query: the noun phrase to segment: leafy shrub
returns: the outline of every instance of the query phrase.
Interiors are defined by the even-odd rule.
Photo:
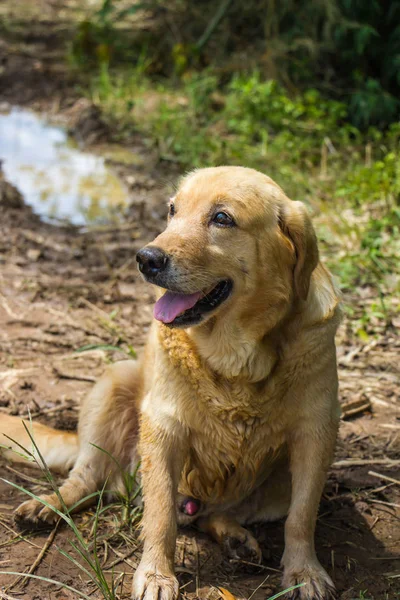
[[[263,80],[275,79],[292,91],[313,88],[332,100],[338,100],[344,104],[348,120],[358,128],[364,129],[371,125],[386,126],[400,117],[400,0],[284,0],[272,3],[268,0],[251,0],[245,3],[234,0],[212,1],[176,0],[166,3],[159,0],[103,0],[100,8],[91,12],[78,28],[72,47],[72,54],[80,65],[126,60],[135,65],[137,59],[145,50],[151,72],[165,75],[182,75],[195,69],[200,70],[209,65],[218,70],[220,81],[224,83],[237,72],[248,73],[258,68]]]

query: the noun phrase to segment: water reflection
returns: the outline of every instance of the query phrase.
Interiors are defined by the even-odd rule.
[[[6,179],[17,187],[24,197],[27,204],[31,205],[36,213],[47,219],[63,219],[78,225],[107,222],[117,220],[127,202],[127,195],[120,181],[106,166],[102,157],[79,151],[73,146],[64,130],[47,124],[35,114],[21,109],[12,109],[8,114],[0,114],[0,157],[3,162],[3,169]]]

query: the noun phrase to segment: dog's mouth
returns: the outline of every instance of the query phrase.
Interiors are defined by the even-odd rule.
[[[200,323],[205,315],[217,309],[231,294],[233,287],[233,282],[230,280],[222,280],[215,285],[211,290],[204,291],[200,291],[190,294],[183,294],[167,290],[161,298],[156,303],[154,307],[154,317],[163,323],[172,326],[188,327]]]

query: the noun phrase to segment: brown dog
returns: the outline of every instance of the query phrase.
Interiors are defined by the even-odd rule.
[[[320,497],[334,449],[339,419],[334,335],[340,318],[338,295],[327,270],[319,263],[315,233],[303,203],[291,201],[271,179],[254,170],[237,167],[222,167],[196,171],[184,178],[169,206],[169,221],[166,230],[137,254],[138,266],[146,280],[160,287],[154,323],[141,361],[127,361],[111,366],[82,406],[78,437],[39,426],[33,431],[50,468],[75,465],[60,490],[67,507],[100,488],[108,477],[108,487],[120,487],[120,475],[110,458],[91,444],[107,449],[126,469],[132,469],[140,455],[144,502],[144,553],[134,578],[133,598],[140,600],[176,600],[179,590],[173,567],[177,522],[197,521],[199,527],[224,544],[230,554],[246,552],[252,561],[262,559],[256,539],[241,525],[286,517],[283,585],[307,584],[291,593],[292,598],[319,600],[335,597],[332,581],[317,560],[314,547],[314,531]],[[54,519],[54,512],[34,499],[19,506],[18,517],[33,521]],[[7,417],[1,429],[24,444],[24,431],[16,417]],[[45,499],[60,509],[57,497],[53,494]]]

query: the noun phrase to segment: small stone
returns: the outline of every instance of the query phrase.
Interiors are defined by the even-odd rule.
[[[27,252],[27,258],[31,261],[35,262],[40,258],[42,251],[43,250],[39,249],[30,248]]]

